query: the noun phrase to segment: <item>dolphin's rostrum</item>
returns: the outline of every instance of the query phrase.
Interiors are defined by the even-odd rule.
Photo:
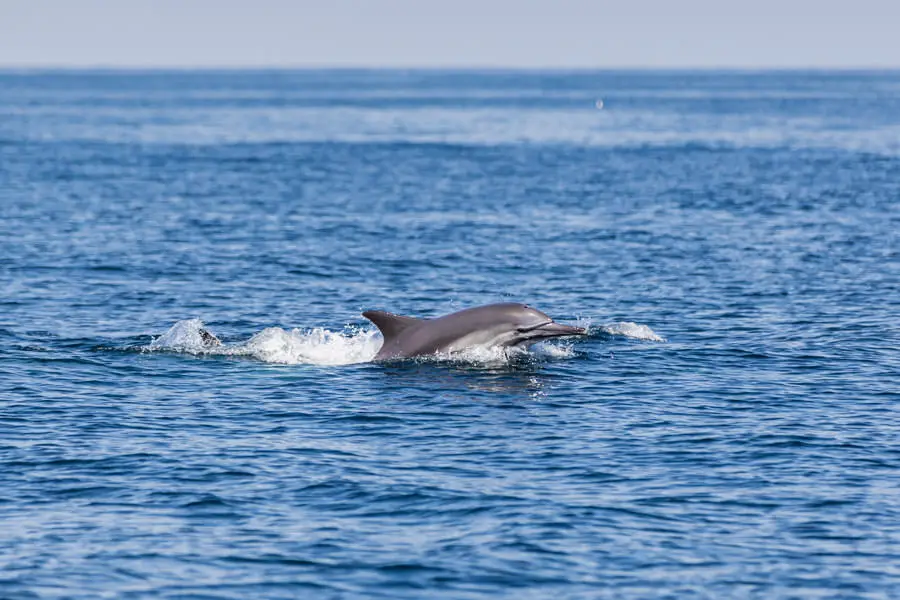
[[[361,313],[379,328],[385,340],[374,361],[456,352],[472,347],[499,347],[526,346],[545,339],[564,336],[585,335],[586,329],[556,323],[547,315],[540,311],[520,303],[499,303],[464,310],[434,319],[423,319],[372,310]]]

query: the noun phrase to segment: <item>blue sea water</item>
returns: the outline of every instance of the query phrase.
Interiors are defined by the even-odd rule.
[[[283,72],[4,72],[0,83],[0,598],[778,598],[900,598],[900,72],[570,72],[287,71]],[[526,301],[561,321],[589,326],[589,338],[544,344],[525,354],[474,352],[450,358],[372,364],[381,337],[359,312],[372,308],[428,317],[487,302]],[[225,342],[214,350],[199,343],[201,322]]]

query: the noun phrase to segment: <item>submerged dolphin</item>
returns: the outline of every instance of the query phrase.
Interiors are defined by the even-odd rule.
[[[371,310],[361,314],[373,322],[383,334],[384,342],[374,360],[379,361],[394,358],[403,358],[442,353],[456,352],[473,346],[492,347],[526,346],[545,339],[562,336],[585,335],[586,329],[555,323],[547,314],[523,304],[515,303],[499,303],[464,310],[434,319],[424,319]]]
[[[208,330],[204,328],[199,328],[199,334],[202,346],[205,348],[221,346],[221,341],[213,334]]]

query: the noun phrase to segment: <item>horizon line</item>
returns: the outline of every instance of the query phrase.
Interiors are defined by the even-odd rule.
[[[62,64],[56,63],[34,64],[0,63],[0,72],[71,72],[80,71],[103,72],[238,72],[259,71],[282,72],[317,71],[463,72],[615,72],[632,71],[655,72],[880,72],[900,71],[900,65],[699,65],[607,65],[603,66],[531,65],[434,65],[420,64],[398,65],[338,64],[194,64],[175,65],[159,64]]]

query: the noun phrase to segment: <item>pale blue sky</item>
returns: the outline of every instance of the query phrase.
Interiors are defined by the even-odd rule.
[[[239,67],[379,66],[398,67],[738,67],[900,67],[900,0],[595,0],[419,0],[0,0],[0,66]]]

